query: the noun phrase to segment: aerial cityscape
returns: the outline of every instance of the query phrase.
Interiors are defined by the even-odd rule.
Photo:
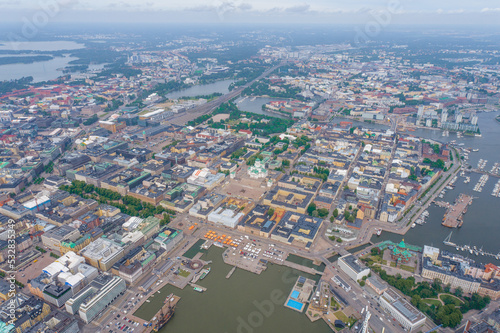
[[[500,37],[497,4],[487,0],[473,8],[461,3],[424,2],[422,11],[413,4],[364,4],[372,9],[339,3],[283,1],[249,4],[239,1],[206,3],[190,0],[181,5],[125,1],[109,5],[53,0],[32,7],[25,1],[0,4],[0,224],[0,333],[237,332],[353,332],[357,333],[438,332],[483,333],[500,332],[500,112]]]

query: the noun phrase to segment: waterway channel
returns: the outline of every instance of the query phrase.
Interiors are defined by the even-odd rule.
[[[230,84],[234,82],[234,80],[221,80],[215,82],[201,85],[197,85],[184,89],[172,92],[166,95],[167,98],[172,99],[176,99],[182,97],[191,97],[205,95],[209,95],[213,93],[219,93],[226,94],[229,92],[229,88]]]

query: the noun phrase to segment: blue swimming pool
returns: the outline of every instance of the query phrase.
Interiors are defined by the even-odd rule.
[[[292,299],[289,299],[288,303],[287,301],[287,306],[288,306],[299,311],[301,311],[303,307],[303,303],[301,303]]]
[[[291,298],[296,299],[299,297],[300,293],[299,291],[294,290],[291,295]]]

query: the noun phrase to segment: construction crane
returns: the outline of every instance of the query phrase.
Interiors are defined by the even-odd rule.
[[[37,197],[33,194],[32,190],[30,190],[31,195],[34,197],[35,202],[37,209],[37,210],[39,213],[39,209]]]

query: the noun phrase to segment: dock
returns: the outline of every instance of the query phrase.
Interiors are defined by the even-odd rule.
[[[449,208],[451,206],[450,203],[443,201],[434,201],[434,204],[438,206],[438,207]]]
[[[198,288],[202,290],[204,292],[208,289],[205,287],[203,287],[194,283],[191,283],[190,281],[189,285],[194,288]]]
[[[236,266],[234,266],[226,276],[226,279],[229,279],[232,275],[236,269]]]
[[[442,225],[446,227],[453,228],[461,227],[463,223],[462,215],[467,212],[467,208],[472,202],[473,197],[461,193],[453,205],[448,206],[447,212],[444,214]]]

